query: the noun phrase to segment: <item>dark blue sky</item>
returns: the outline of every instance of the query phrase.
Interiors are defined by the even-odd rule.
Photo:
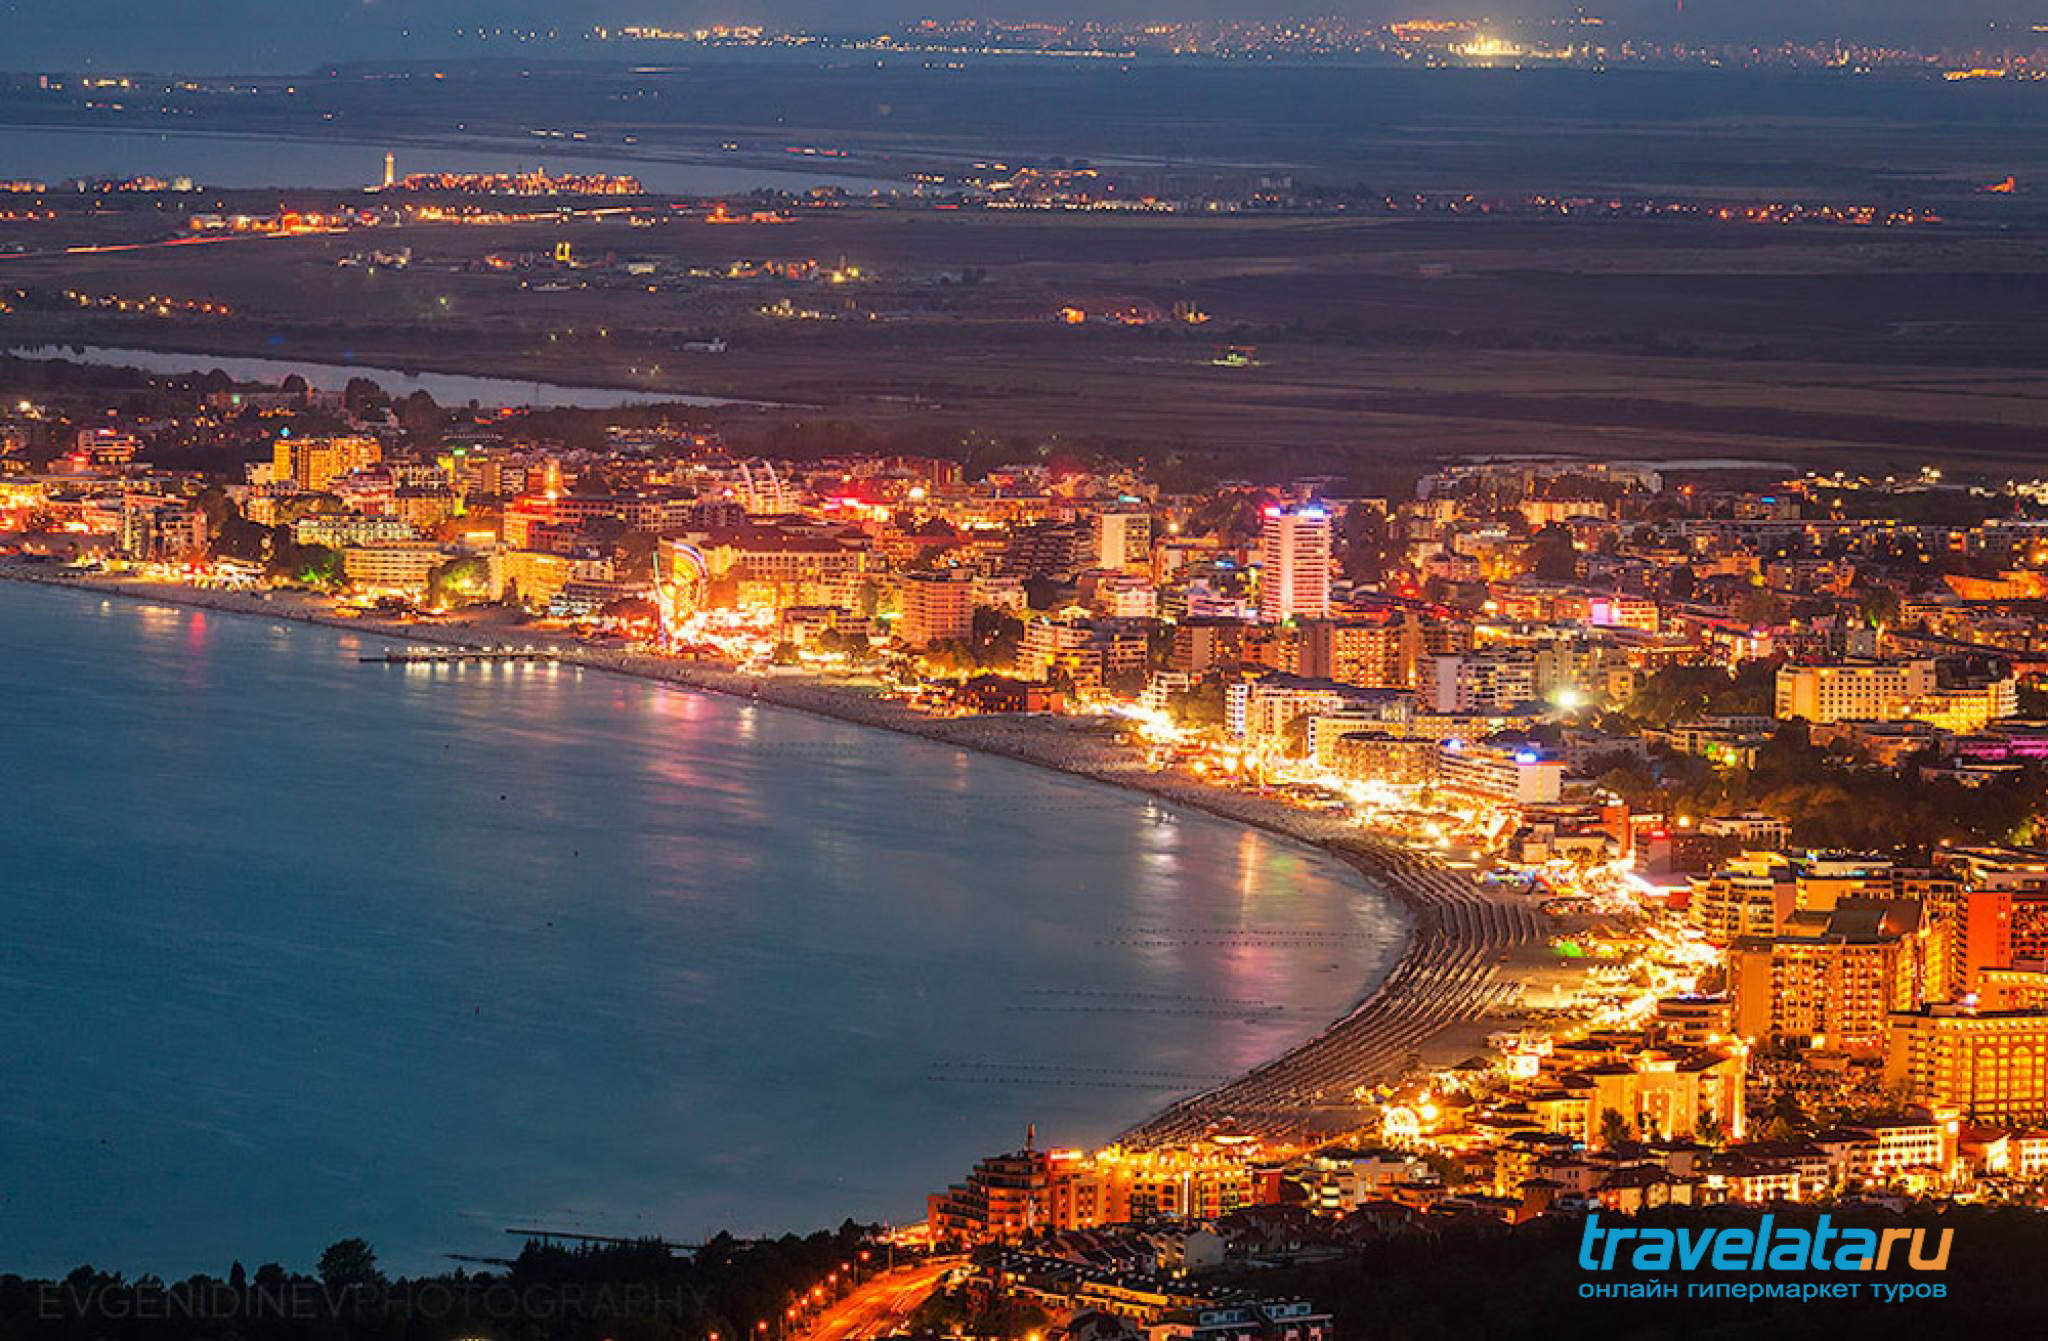
[[[1226,15],[1348,13],[1361,17],[1568,12],[1576,6],[1564,0],[1311,0],[1298,4],[1235,0],[808,0],[0,0],[0,67],[26,69],[91,59],[100,64],[208,65],[223,68],[295,68],[326,58],[446,54],[445,39],[457,25],[497,24],[582,29],[592,23],[761,21],[838,31],[872,27],[924,15],[987,14],[1009,17],[1093,15],[1114,18]],[[2035,44],[2029,23],[2048,23],[2048,0],[1685,0],[1682,17],[1676,0],[1596,0],[1583,6],[1633,30],[1718,40],[1767,40],[1785,36],[1841,35],[1866,39],[1995,37],[1986,26],[1995,19],[2011,23],[2010,39]]]

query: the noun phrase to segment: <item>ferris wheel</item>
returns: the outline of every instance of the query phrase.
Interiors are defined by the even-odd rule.
[[[653,557],[655,595],[664,638],[674,639],[689,616],[704,607],[709,597],[710,576],[708,562],[696,546],[682,540],[664,539],[656,546]]]

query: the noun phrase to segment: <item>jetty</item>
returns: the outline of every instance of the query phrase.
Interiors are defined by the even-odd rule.
[[[362,663],[409,665],[451,665],[477,663],[556,663],[562,659],[558,649],[532,646],[493,646],[419,645],[359,657]]]

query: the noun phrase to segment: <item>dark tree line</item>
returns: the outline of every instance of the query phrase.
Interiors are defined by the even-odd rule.
[[[173,1283],[81,1266],[59,1280],[0,1275],[0,1341],[338,1341],[437,1341],[464,1336],[546,1337],[569,1341],[682,1341],[782,1339],[785,1309],[839,1271],[864,1276],[882,1266],[884,1253],[850,1220],[835,1231],[744,1242],[722,1233],[691,1251],[653,1240],[572,1247],[529,1241],[514,1259],[485,1271],[460,1270],[396,1280],[385,1277],[369,1244],[355,1238],[330,1245],[311,1274],[268,1263],[251,1272],[236,1262],[224,1276],[196,1275]]]

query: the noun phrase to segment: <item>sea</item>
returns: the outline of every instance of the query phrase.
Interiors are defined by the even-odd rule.
[[[832,719],[588,670],[534,665],[429,669],[379,664],[380,639],[343,630],[0,581],[0,1199],[0,1268],[58,1274],[81,1264],[167,1277],[272,1261],[305,1270],[329,1241],[361,1235],[394,1271],[436,1271],[454,1254],[507,1255],[527,1230],[696,1239],[922,1217],[925,1197],[1036,1128],[1041,1143],[1099,1144],[1172,1100],[1267,1060],[1345,1011],[1388,971],[1405,943],[1405,916],[1355,872],[1311,848],[1093,782]]]

